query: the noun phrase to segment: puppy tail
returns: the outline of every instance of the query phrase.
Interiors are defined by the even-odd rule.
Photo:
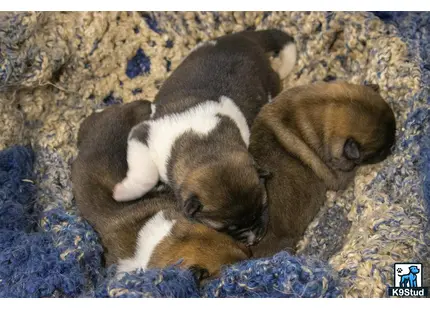
[[[272,66],[274,70],[278,73],[281,79],[284,79],[292,70],[296,62],[297,56],[297,52],[296,45],[293,38],[288,34],[280,30],[274,29],[270,29],[268,30],[256,31],[252,31],[245,33],[249,38],[256,42],[264,49],[265,53],[268,53],[278,55],[272,61]]]

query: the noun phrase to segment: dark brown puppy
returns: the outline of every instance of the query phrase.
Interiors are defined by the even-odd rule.
[[[260,243],[252,248],[253,254],[258,257],[275,254],[281,250],[289,250],[294,253],[296,244],[324,202],[325,194],[328,189],[336,190],[345,188],[353,178],[357,167],[362,165],[380,162],[388,156],[395,140],[395,119],[392,110],[377,92],[377,86],[368,86],[354,85],[341,82],[335,82],[296,87],[285,91],[275,98],[272,104],[264,106],[252,128],[251,134],[250,151],[259,165],[273,174],[266,183],[269,205],[269,228],[267,234]]]
[[[248,249],[228,236],[203,225],[186,220],[176,208],[177,204],[173,193],[166,191],[152,191],[143,199],[132,202],[122,203],[114,201],[111,194],[111,189],[123,176],[127,169],[126,154],[127,136],[132,127],[143,120],[149,119],[151,112],[150,103],[141,101],[108,108],[102,112],[92,114],[81,125],[78,136],[79,154],[72,167],[73,188],[78,207],[83,215],[99,233],[104,247],[107,264],[119,263],[118,272],[130,271],[140,268],[166,267],[183,259],[180,267],[191,268],[200,279],[217,275],[222,265],[230,264],[248,258],[250,254]]]
[[[276,29],[258,31],[245,31],[224,36],[202,44],[189,54],[164,83],[154,100],[156,109],[151,120],[143,122],[131,130],[129,137],[127,161],[129,168],[123,179],[113,190],[113,196],[116,201],[130,201],[143,196],[155,186],[160,180],[172,188],[186,216],[218,230],[226,232],[238,240],[251,244],[258,242],[266,232],[266,194],[261,182],[265,175],[260,173],[248,151],[250,127],[261,107],[280,92],[281,80],[293,69],[296,59],[296,47],[291,35]],[[279,53],[278,63],[274,71],[266,53]]]

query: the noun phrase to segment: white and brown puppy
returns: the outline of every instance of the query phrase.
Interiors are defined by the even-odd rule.
[[[171,191],[153,191],[140,200],[132,202],[116,202],[112,197],[112,186],[121,180],[127,169],[126,154],[127,136],[132,127],[142,121],[149,118],[151,111],[149,102],[140,101],[118,106],[110,107],[99,113],[92,114],[81,125],[78,137],[79,154],[72,167],[73,188],[78,207],[82,214],[93,226],[99,234],[105,250],[105,258],[108,265],[118,263],[118,272],[129,272],[134,270],[170,266],[182,260],[180,267],[190,269],[199,280],[217,276],[222,266],[246,259],[250,256],[249,250],[242,244],[231,237],[199,223],[189,221],[178,210],[174,195]]]
[[[251,131],[250,151],[259,165],[270,172],[271,176],[266,183],[269,206],[269,227],[267,233],[260,243],[251,248],[256,257],[272,255],[282,250],[295,251],[295,247],[307,227],[322,206],[328,189],[337,190],[345,188],[353,178],[357,167],[382,161],[388,156],[395,140],[395,119],[392,110],[379,94],[377,86],[354,85],[342,82],[332,82],[296,87],[282,92],[271,104],[264,107],[255,121]]]
[[[281,91],[280,78],[284,78],[291,70],[296,60],[296,48],[292,38],[287,34],[278,30],[247,31],[229,35],[198,45],[166,81],[155,98],[154,113],[151,120],[143,122],[132,129],[129,136],[127,155],[128,171],[123,180],[114,187],[113,196],[116,201],[129,201],[141,197],[151,190],[160,180],[172,188],[186,216],[218,230],[227,232],[235,238],[251,244],[258,241],[264,234],[267,220],[266,194],[262,183],[265,173],[258,170],[248,151],[249,137],[249,128],[261,107]],[[276,71],[272,68],[267,53],[279,52]]]

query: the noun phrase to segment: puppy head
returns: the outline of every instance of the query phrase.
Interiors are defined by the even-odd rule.
[[[77,145],[79,149],[84,141],[89,141],[88,143],[90,147],[94,145],[94,140],[101,140],[100,144],[108,144],[108,145],[118,139],[118,135],[127,138],[127,134],[123,135],[123,131],[129,131],[135,125],[143,120],[149,119],[151,114],[151,102],[147,100],[140,100],[121,105],[115,105],[108,107],[102,111],[94,112],[86,118],[84,120],[80,125],[77,138]]]
[[[151,268],[162,268],[174,264],[181,260],[179,267],[190,270],[198,282],[210,280],[219,276],[222,266],[228,265],[251,258],[251,251],[241,243],[235,240],[226,234],[221,233],[202,224],[190,221],[184,218],[179,218],[173,228],[170,235],[166,236],[157,246],[152,255],[148,267]]]
[[[366,86],[343,83],[328,84],[325,92],[330,94],[330,97],[325,99],[329,102],[323,122],[324,144],[323,157],[328,165],[335,170],[339,170],[345,172],[351,171],[358,166],[363,165],[377,163],[385,159],[390,153],[395,141],[395,132],[396,128],[394,115],[392,110],[379,94],[377,86],[371,85]]]
[[[192,171],[181,186],[179,199],[181,203],[184,214],[188,217],[215,229],[226,233],[238,240],[250,245],[260,241],[266,232],[268,221],[267,195],[264,182],[269,173],[257,169],[252,158],[247,154],[232,154],[220,162],[214,163]]]

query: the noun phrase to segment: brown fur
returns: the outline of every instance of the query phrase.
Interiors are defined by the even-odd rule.
[[[127,169],[126,157],[127,135],[132,126],[138,123],[143,119],[149,118],[151,111],[149,102],[138,101],[119,107],[111,107],[100,113],[94,113],[84,120],[80,127],[78,135],[78,144],[79,154],[72,166],[72,177],[74,194],[78,207],[82,214],[93,226],[99,233],[105,249],[105,256],[107,264],[115,263],[117,259],[131,255],[134,251],[134,241],[137,237],[137,230],[134,226],[139,226],[158,210],[162,204],[163,198],[147,199],[148,212],[142,212],[140,207],[143,202],[125,203],[116,203],[111,196],[111,189],[122,177],[121,172]]]
[[[164,210],[169,217],[178,220],[172,229],[173,235],[166,237],[154,251],[149,267],[165,267],[184,257],[183,268],[191,268],[195,273],[200,273],[199,278],[217,275],[222,265],[229,264],[250,256],[241,244],[235,241],[231,237],[199,224],[190,222],[183,217],[177,207],[173,193],[168,190],[161,192],[154,191],[146,195],[144,199],[123,203],[117,202],[112,198],[111,189],[117,182],[121,180],[127,171],[126,152],[127,136],[132,127],[143,120],[149,119],[151,111],[149,102],[138,101],[121,106],[110,107],[99,113],[95,113],[88,117],[81,125],[78,136],[78,142],[79,154],[72,167],[73,188],[78,207],[82,214],[93,226],[98,232],[105,250],[105,258],[108,265],[117,263],[119,259],[129,258],[134,255],[138,233],[148,220],[158,212]]]
[[[388,156],[395,139],[395,117],[389,106],[375,90],[375,86],[354,85],[341,82],[335,82],[296,87],[285,91],[275,98],[272,104],[263,107],[252,128],[250,150],[258,164],[272,174],[266,185],[268,195],[270,220],[267,234],[259,244],[252,248],[254,254],[258,257],[273,254],[283,249],[288,249],[293,253],[297,242],[302,236],[306,228],[319,210],[324,201],[326,191],[330,189],[337,190],[346,188],[354,176],[357,166],[380,162]]]
[[[169,162],[169,179],[173,181],[172,186],[179,202],[187,216],[218,230],[229,233],[235,238],[244,242],[248,242],[247,231],[254,231],[256,241],[263,237],[267,224],[267,218],[265,214],[267,195],[261,182],[262,174],[258,171],[254,161],[240,135],[239,131],[236,126],[232,126],[232,120],[224,116],[220,116],[221,120],[219,125],[209,134],[204,138],[197,134],[190,132],[183,135],[174,143]]]
[[[180,258],[184,259],[180,266],[183,268],[192,268],[197,267],[201,268],[207,272],[207,279],[211,279],[219,276],[221,266],[230,264],[250,258],[251,254],[249,249],[226,234],[220,233],[213,229],[209,228],[205,225],[197,223],[190,223],[186,218],[180,218],[173,227],[170,235],[168,236],[158,245],[151,258],[148,266],[151,268],[161,268],[176,263]]]
[[[193,133],[183,134],[174,144],[168,166],[168,182],[174,191],[185,215],[211,227],[228,233],[236,239],[250,243],[258,241],[263,235],[266,228],[266,193],[259,179],[264,175],[258,173],[237,126],[231,119],[225,116],[220,116],[221,122],[205,138]],[[207,100],[218,101],[222,95],[231,98],[243,114],[250,126],[263,105],[267,103],[268,96],[274,97],[281,91],[280,77],[273,69],[266,54],[279,52],[287,44],[293,43],[293,38],[284,32],[276,29],[258,31],[244,31],[216,38],[216,45],[210,44],[204,45],[189,54],[164,83],[154,100],[158,104],[153,119],[185,111]]]

